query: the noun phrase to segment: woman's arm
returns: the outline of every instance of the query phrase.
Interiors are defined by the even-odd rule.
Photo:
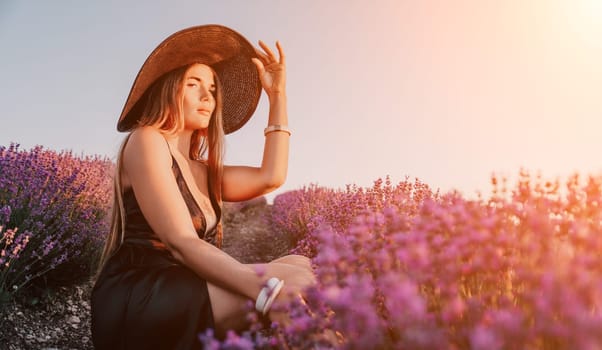
[[[224,166],[223,179],[223,186],[222,190],[223,200],[233,202],[247,200],[270,192],[281,186],[285,181],[287,174],[289,146],[289,140],[290,136],[284,132],[271,132],[266,135],[265,139],[263,157],[261,167],[235,166]],[[270,112],[268,125],[288,125],[286,110],[286,96],[283,94],[270,100]]]
[[[252,299],[256,297],[262,287],[264,280],[271,276],[259,277],[252,268],[239,262],[214,246],[198,238],[185,202],[178,187],[171,168],[172,160],[166,141],[157,129],[150,127],[143,127],[133,132],[124,150],[123,159],[124,170],[130,182],[139,205],[144,216],[153,230],[167,247],[175,258],[190,268],[199,276],[219,286],[238,293]]]
[[[265,137],[264,151],[261,167],[235,166],[224,166],[222,195],[224,201],[243,201],[268,193],[281,186],[284,182],[287,176],[289,145],[289,134],[281,131],[267,133]],[[265,53],[256,50],[260,59],[253,59],[258,71],[262,85],[267,94],[269,101],[269,109],[268,125],[277,125],[288,126],[287,103],[285,84],[286,65],[284,52],[279,42],[276,43],[280,58],[278,59],[266,44],[259,42]]]

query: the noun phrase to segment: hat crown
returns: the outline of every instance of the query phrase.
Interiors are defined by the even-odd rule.
[[[183,29],[171,35],[160,43],[148,57],[142,66],[133,84],[119,119],[117,127],[118,131],[128,131],[135,127],[136,123],[144,109],[144,103],[140,100],[152,84],[165,74],[173,70],[196,63],[202,63],[210,66],[216,71],[221,83],[223,104],[222,115],[225,134],[236,131],[245,124],[254,112],[258,103],[261,91],[261,85],[256,68],[250,58],[257,57],[253,46],[241,35],[232,29],[219,25],[203,25]]]

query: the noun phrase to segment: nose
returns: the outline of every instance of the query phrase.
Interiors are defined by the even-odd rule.
[[[211,92],[208,88],[203,85],[202,85],[201,89],[200,98],[201,101],[207,101],[212,98],[213,98],[213,96]]]

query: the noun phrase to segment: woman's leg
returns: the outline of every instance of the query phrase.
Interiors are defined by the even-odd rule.
[[[300,255],[290,254],[292,255],[287,255],[276,259],[271,262],[272,263],[279,263],[288,264],[308,269],[309,271],[313,273],[313,269],[311,264],[311,260],[307,257]]]
[[[219,287],[211,283],[207,283],[208,290],[214,319],[215,331],[218,336],[224,336],[227,330],[241,331],[249,327],[249,323],[246,318],[246,316],[249,310],[247,306],[248,299],[241,295]]]
[[[208,289],[211,302],[216,330],[216,334],[220,335],[224,335],[226,331],[230,329],[240,331],[249,327],[249,323],[246,318],[249,309],[247,304],[250,300],[239,294],[227,290],[210,283],[208,283]],[[314,282],[310,276],[313,276],[310,260],[304,256],[298,255],[287,255],[266,264],[248,264],[260,273],[270,277],[277,277],[285,280],[285,290],[294,291],[298,291],[304,286]],[[270,317],[283,322],[286,318],[284,313],[270,313]]]

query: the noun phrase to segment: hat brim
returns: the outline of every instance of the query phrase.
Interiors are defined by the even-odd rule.
[[[222,88],[222,113],[224,133],[229,134],[241,128],[249,119],[256,109],[261,93],[261,85],[257,70],[250,58],[257,57],[254,47],[244,37],[232,29],[219,25],[202,25],[181,30],[171,35],[156,47],[143,64],[133,84],[119,119],[117,126],[118,131],[130,131],[135,127],[145,107],[145,100],[143,96],[154,82],[165,74],[175,69],[195,63],[202,63],[211,66],[216,72],[220,80]]]

